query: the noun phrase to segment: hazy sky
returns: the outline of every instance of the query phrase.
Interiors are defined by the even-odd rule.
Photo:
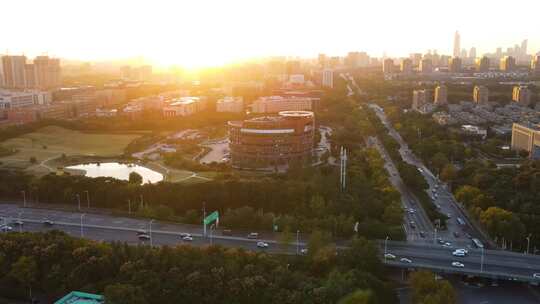
[[[88,60],[140,56],[145,56],[157,64],[212,65],[247,57],[256,57],[270,55],[313,56],[320,52],[332,55],[342,55],[354,50],[365,51],[377,57],[386,51],[389,56],[402,56],[414,52],[436,49],[441,53],[451,53],[454,31],[460,29],[463,47],[476,46],[479,54],[493,50],[498,46],[505,48],[529,38],[529,53],[540,50],[540,22],[538,16],[540,0],[460,0],[442,1],[420,0],[205,0],[125,0],[6,0],[1,3],[0,32],[0,52],[19,53],[23,52],[30,56],[43,53],[67,58]]]

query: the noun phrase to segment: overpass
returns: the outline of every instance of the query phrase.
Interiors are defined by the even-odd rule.
[[[382,259],[387,266],[409,269],[424,269],[439,273],[443,273],[464,275],[494,279],[540,283],[540,278],[534,278],[533,273],[540,273],[540,256],[524,254],[500,250],[491,250],[475,249],[465,248],[470,252],[464,257],[458,257],[451,255],[456,248],[447,248],[439,245],[392,241],[386,241],[386,252],[395,255],[396,259]],[[381,256],[384,254],[385,241],[379,241]],[[462,263],[465,267],[461,268],[451,266],[454,261]],[[411,263],[401,262],[400,258],[406,258],[412,261]]]

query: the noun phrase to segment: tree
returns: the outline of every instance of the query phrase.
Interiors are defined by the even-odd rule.
[[[129,183],[136,184],[142,184],[143,180],[142,176],[138,173],[134,171],[129,174]]]
[[[36,164],[37,162],[37,161],[36,157],[32,156],[31,156],[29,160],[30,163],[32,164]]]
[[[293,239],[293,236],[288,226],[280,233],[278,240],[279,246],[283,249],[287,249],[290,245]]]
[[[375,303],[373,300],[373,293],[369,290],[358,290],[348,295],[339,301],[338,304],[370,304]]]
[[[438,170],[436,171],[440,173],[443,168],[449,163],[449,161],[445,155],[441,152],[437,152],[431,159],[431,162],[433,166]]]
[[[21,256],[12,266],[11,270],[9,274],[18,281],[29,288],[29,293],[31,299],[32,297],[32,284],[36,281],[38,273],[38,267],[36,262],[33,257]]]
[[[410,282],[412,290],[412,297],[413,303],[424,304],[432,303],[435,304],[454,304],[457,302],[455,292],[449,282],[442,280],[436,280],[434,274],[428,271],[418,271],[411,274],[410,278]]]
[[[146,304],[145,294],[141,288],[133,286],[129,284],[121,284],[120,283],[116,284],[110,285],[105,288],[104,295],[107,304]]]
[[[480,223],[485,227],[489,234],[493,237],[502,237],[508,240],[516,240],[524,234],[525,228],[517,216],[516,216],[511,212],[498,207],[490,207],[480,213]]]
[[[444,166],[440,174],[441,179],[446,182],[451,183],[453,182],[457,175],[457,172],[455,168],[452,164],[448,164]]]

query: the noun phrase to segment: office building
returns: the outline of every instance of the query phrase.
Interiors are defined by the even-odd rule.
[[[500,69],[501,71],[510,72],[515,70],[516,68],[516,61],[514,57],[510,56],[506,56],[500,60]]]
[[[394,61],[392,59],[388,58],[383,61],[383,73],[387,74],[388,73],[393,73],[394,69]]]
[[[489,100],[489,91],[487,87],[483,86],[475,86],[473,92],[473,99],[475,103],[480,104],[484,104],[488,102]]]
[[[400,69],[402,73],[407,74],[411,74],[413,70],[413,66],[412,61],[411,59],[406,58],[402,60],[401,63]]]
[[[243,97],[232,97],[228,96],[218,100],[216,104],[216,111],[219,112],[223,112],[240,113],[244,111],[244,106]]]
[[[471,60],[475,60],[477,56],[477,51],[475,47],[472,47],[469,52],[469,56],[468,56]]]
[[[490,61],[488,57],[486,56],[481,57],[483,58],[477,58],[476,61],[476,70],[479,72],[484,73],[482,72],[487,72],[489,71]]]
[[[50,92],[28,91],[23,92],[17,91],[0,90],[0,109],[13,109],[18,108],[29,107],[35,105],[46,105],[52,103],[52,96]]]
[[[431,91],[427,90],[423,89],[425,90],[414,90],[413,93],[412,109],[416,110],[420,110],[426,104],[431,102]]]
[[[204,110],[206,109],[206,101],[204,98],[196,97],[179,97],[181,98],[173,99],[167,106],[163,107],[163,115],[166,117],[189,116]]]
[[[434,101],[435,104],[438,105],[443,105],[447,103],[447,87],[444,85],[438,85],[435,90]]]
[[[453,53],[453,57],[460,57],[461,48],[460,39],[460,35],[458,31],[456,31],[454,37]]]
[[[534,159],[540,159],[540,125],[536,125],[528,124],[530,125],[514,123],[512,126],[512,133],[511,146],[512,150],[519,151],[527,151],[530,157]]]
[[[313,99],[309,97],[302,97],[286,96],[288,97],[280,96],[265,96],[259,98],[253,102],[252,107],[252,113],[277,113],[283,111],[309,111],[313,109]]]
[[[231,162],[234,167],[245,168],[264,168],[273,169],[277,166],[286,165],[293,161],[303,163],[308,163],[311,161],[314,138],[315,124],[314,113],[309,111],[282,111],[276,116],[267,116],[254,118],[242,121],[228,121]]]
[[[422,73],[432,73],[433,71],[433,67],[432,60],[430,59],[423,59],[420,61],[419,70]]]
[[[333,88],[334,80],[333,82],[334,71],[331,69],[324,69],[322,73],[322,86],[325,87],[329,88]]]
[[[461,72],[462,62],[461,58],[457,57],[452,57],[454,58],[450,58],[448,65],[449,71],[452,73],[459,73]]]
[[[25,88],[25,76],[26,56],[11,56],[7,55],[2,57],[2,68],[4,80],[3,86],[6,88],[20,89]]]
[[[531,70],[533,73],[540,74],[540,55],[535,55],[531,61]]]
[[[528,106],[530,105],[531,97],[531,91],[525,86],[514,86],[512,96],[512,100],[522,106]]]

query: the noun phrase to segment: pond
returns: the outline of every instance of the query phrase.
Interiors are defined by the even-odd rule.
[[[131,172],[135,172],[141,175],[143,179],[143,184],[150,183],[156,183],[163,180],[163,174],[142,166],[131,164],[124,164],[116,162],[109,162],[107,163],[93,163],[77,165],[66,167],[66,169],[85,170],[85,176],[90,177],[111,177],[122,180],[129,180],[129,175]]]

